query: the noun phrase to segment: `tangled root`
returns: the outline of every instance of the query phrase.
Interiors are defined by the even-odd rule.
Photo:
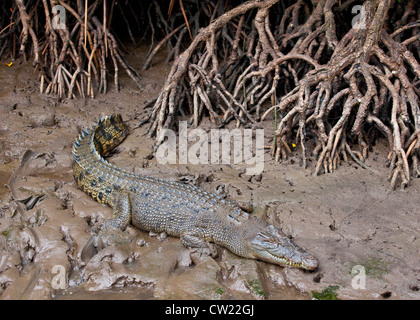
[[[292,152],[289,146],[293,141],[301,148],[303,167],[307,165],[309,134],[315,141],[313,153],[317,159],[314,175],[334,171],[340,163],[350,157],[368,171],[376,171],[363,163],[379,132],[386,137],[389,147],[390,182],[392,187],[408,185],[412,172],[415,176],[419,176],[420,124],[419,95],[420,72],[418,38],[420,23],[412,20],[420,15],[414,0],[403,6],[397,1],[366,1],[360,9],[364,13],[355,25],[346,24],[336,25],[337,20],[344,19],[353,1],[321,0],[312,8],[309,1],[299,0],[286,7],[275,0],[245,2],[219,16],[196,34],[188,48],[175,60],[165,83],[146,121],[150,123],[149,136],[173,125],[176,115],[191,114],[190,123],[196,127],[205,114],[219,127],[233,120],[239,125],[250,125],[274,115],[276,128],[272,153],[278,162]],[[359,150],[352,149],[355,140]],[[386,22],[394,21],[392,26]]]

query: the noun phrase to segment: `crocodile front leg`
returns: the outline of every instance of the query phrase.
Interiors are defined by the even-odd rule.
[[[204,239],[203,237],[197,236],[197,234],[196,233],[188,232],[189,233],[185,233],[180,236],[180,240],[183,245],[188,248],[208,248],[209,246],[209,242]]]
[[[216,258],[218,254],[216,247],[213,243],[209,242],[212,239],[206,239],[203,233],[198,231],[190,231],[182,234],[181,233],[180,240],[183,245],[188,248],[193,248],[191,258],[196,261],[196,263],[202,259],[202,257],[209,256]]]

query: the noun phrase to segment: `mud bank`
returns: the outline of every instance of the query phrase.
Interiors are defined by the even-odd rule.
[[[255,214],[281,228],[298,244],[320,258],[320,268],[313,272],[284,268],[257,261],[242,259],[219,247],[217,257],[204,256],[183,247],[179,239],[143,232],[131,227],[114,238],[114,243],[85,260],[79,253],[92,235],[92,228],[111,216],[111,209],[97,203],[75,187],[72,175],[72,145],[80,130],[94,125],[99,116],[119,112],[133,129],[148,112],[144,107],[159,91],[169,67],[157,59],[154,67],[143,74],[144,92],[138,92],[128,78],[121,77],[122,90],[98,96],[94,99],[62,100],[39,94],[31,65],[15,61],[12,68],[0,63],[0,109],[2,116],[0,125],[0,299],[7,299],[216,299],[312,299],[313,293],[333,287],[339,299],[420,299],[420,197],[420,179],[414,179],[408,189],[391,191],[387,179],[385,141],[374,147],[367,162],[378,173],[370,173],[354,163],[344,163],[332,174],[313,177],[314,161],[310,161],[308,169],[301,169],[298,150],[284,163],[275,163],[266,151],[263,174],[255,176],[244,175],[244,166],[226,165],[160,165],[152,155],[153,141],[145,138],[146,127],[133,130],[109,161],[128,170],[156,177],[196,184],[211,192],[221,192],[238,201],[252,201]],[[133,51],[129,57],[131,64],[140,70],[145,51],[141,48]],[[354,266],[361,266],[366,276],[365,289],[354,283]],[[259,126],[265,130],[265,144],[269,146],[274,123],[268,120]],[[209,131],[212,127],[204,121],[202,129]]]

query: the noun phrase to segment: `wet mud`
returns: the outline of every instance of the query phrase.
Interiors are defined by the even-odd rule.
[[[420,179],[413,179],[408,189],[391,191],[386,178],[389,172],[386,163],[387,148],[383,140],[371,150],[367,165],[376,168],[377,174],[366,171],[355,163],[344,163],[332,174],[313,177],[314,161],[304,170],[300,165],[300,150],[294,151],[290,158],[282,163],[274,162],[267,149],[264,156],[264,173],[247,177],[243,165],[178,164],[162,165],[152,156],[153,140],[145,138],[146,128],[133,129],[151,109],[144,108],[158,93],[169,67],[161,58],[150,70],[142,73],[145,90],[139,93],[128,78],[121,73],[121,89],[118,93],[112,87],[108,94],[89,99],[62,100],[39,94],[37,81],[31,65],[16,60],[11,68],[0,63],[0,182],[0,299],[310,299],[331,287],[339,299],[420,299],[420,197]],[[133,172],[197,185],[211,192],[226,194],[231,199],[254,204],[253,213],[279,227],[298,244],[320,258],[320,268],[312,272],[272,265],[268,263],[240,258],[220,247],[216,247],[217,255],[209,256],[183,247],[178,238],[144,232],[132,227],[113,236],[108,246],[83,256],[81,252],[93,235],[93,228],[111,216],[111,209],[94,201],[76,187],[72,174],[72,145],[80,130],[94,125],[99,117],[120,112],[131,127],[130,135],[107,161]],[[129,60],[133,66],[140,69],[146,48],[130,51]],[[265,130],[265,145],[270,146],[274,123],[272,119],[258,125]],[[202,128],[207,131],[214,127],[204,119]]]

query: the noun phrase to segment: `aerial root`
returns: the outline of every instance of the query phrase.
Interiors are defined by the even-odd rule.
[[[149,134],[155,134],[164,128],[172,126],[177,114],[191,114],[190,124],[197,126],[206,113],[212,122],[221,127],[233,119],[237,126],[245,126],[274,117],[274,137],[271,152],[276,161],[286,159],[295,148],[301,152],[302,166],[307,168],[308,144],[312,138],[315,144],[311,154],[317,158],[314,174],[333,172],[343,161],[347,163],[351,159],[363,168],[373,173],[378,172],[365,164],[369,151],[379,134],[385,137],[390,149],[391,187],[406,186],[410,183],[410,163],[414,176],[419,176],[419,165],[420,117],[418,93],[413,83],[420,78],[420,69],[417,57],[412,52],[413,36],[419,25],[404,26],[404,21],[415,11],[409,11],[415,2],[410,2],[399,26],[392,34],[388,34],[383,27],[390,8],[396,4],[391,1],[373,1],[364,3],[364,10],[370,13],[364,22],[365,28],[354,27],[339,37],[336,32],[334,5],[339,1],[320,0],[309,15],[305,0],[297,1],[284,9],[277,24],[269,22],[269,11],[277,10],[276,1],[249,1],[214,19],[211,23],[196,34],[191,44],[175,61],[165,84],[151,112]],[[226,40],[232,50],[228,50],[222,59],[216,53]],[[299,14],[306,15],[306,21],[300,22],[298,18]],[[347,10],[348,6],[339,4],[339,10]],[[254,21],[251,28],[246,26],[246,21]],[[325,55],[329,55],[329,60],[325,62]],[[355,140],[358,147],[352,146]]]
[[[22,28],[22,37],[20,41],[20,52],[25,53],[30,35],[34,57],[33,64],[39,73],[41,93],[57,95],[59,98],[94,97],[96,93],[106,93],[108,89],[107,82],[108,60],[112,61],[113,66],[115,91],[119,91],[119,66],[123,68],[138,87],[142,89],[139,74],[129,66],[121,52],[116,39],[108,27],[112,18],[113,8],[106,8],[106,1],[96,0],[88,6],[88,2],[67,3],[63,1],[58,3],[66,9],[66,23],[59,27],[53,25],[52,9],[57,3],[52,0],[42,0],[42,4],[32,4],[25,6],[22,0],[16,2]],[[103,19],[101,22],[93,13],[102,3],[103,7]],[[37,27],[38,17],[43,15],[45,19],[45,29]],[[43,36],[37,36],[41,29],[45,30]],[[85,16],[85,10],[90,14]],[[113,6],[119,3],[114,1]]]
[[[216,126],[222,127],[233,121],[237,127],[252,127],[261,121],[273,121],[273,143],[271,152],[276,161],[281,161],[297,150],[301,155],[303,167],[308,167],[308,157],[316,159],[314,174],[333,172],[344,162],[351,160],[370,172],[377,172],[365,163],[371,149],[381,137],[385,137],[389,150],[390,184],[392,188],[409,185],[411,178],[420,176],[420,119],[419,96],[420,73],[418,33],[420,29],[416,0],[409,0],[403,5],[393,0],[364,1],[362,10],[366,14],[355,23],[349,18],[353,1],[321,0],[313,4],[309,1],[250,0],[228,10],[230,3],[221,0],[201,2],[196,6],[183,5],[177,13],[170,6],[167,19],[161,10],[162,2],[154,1],[145,7],[147,27],[152,43],[143,68],[148,69],[152,64],[157,52],[165,45],[168,49],[167,61],[174,59],[168,76],[147,117],[140,124],[149,123],[148,134],[159,138],[161,130],[173,127],[178,116],[188,117],[190,125],[197,127],[205,116]],[[107,92],[107,74],[111,65],[115,89],[119,88],[119,69],[123,69],[140,88],[140,77],[126,62],[114,34],[109,29],[113,8],[104,8],[103,20],[83,14],[91,13],[105,3],[101,0],[93,1],[88,8],[83,7],[89,2],[78,1],[73,7],[66,2],[61,2],[74,22],[73,29],[56,30],[52,28],[49,13],[54,1],[42,0],[46,18],[46,37],[38,37],[33,19],[36,9],[25,8],[22,0],[17,0],[15,12],[19,12],[21,30],[14,25],[0,26],[8,36],[19,31],[21,50],[31,41],[35,64],[40,73],[41,91],[71,98],[78,95],[92,97],[99,92]],[[127,16],[133,10],[115,1],[133,45],[135,41]],[[158,33],[165,34],[161,40],[155,41]],[[188,40],[188,47],[181,51]]]

